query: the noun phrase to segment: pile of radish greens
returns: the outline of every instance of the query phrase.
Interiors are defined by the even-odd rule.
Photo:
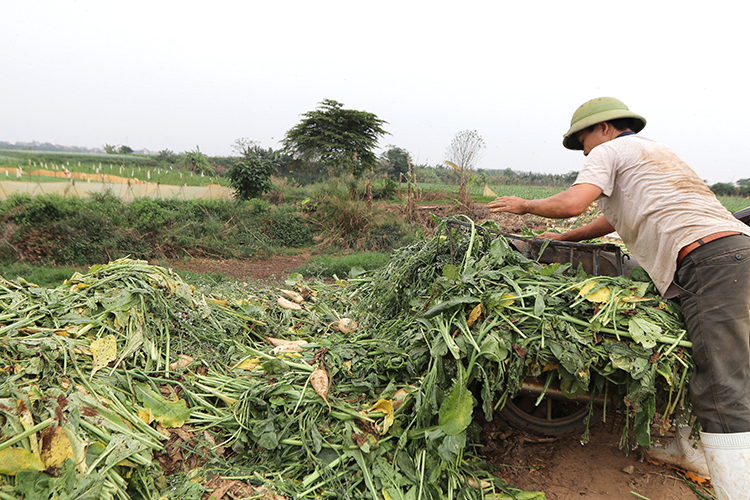
[[[443,220],[432,237],[395,251],[386,267],[332,284],[290,276],[283,288],[237,283],[214,288],[189,285],[171,270],[126,258],[77,273],[57,288],[41,288],[20,278],[0,281],[0,499],[40,498],[187,499],[220,498],[233,487],[252,499],[341,498],[399,500],[506,498],[544,499],[544,492],[524,492],[507,485],[482,453],[478,417],[490,422],[531,376],[556,384],[571,398],[584,394],[605,396],[623,417],[622,446],[649,444],[652,425],[667,427],[690,406],[685,386],[693,367],[678,304],[660,298],[649,281],[588,276],[568,265],[541,265],[522,256],[502,237],[493,237],[476,226],[454,229]]]

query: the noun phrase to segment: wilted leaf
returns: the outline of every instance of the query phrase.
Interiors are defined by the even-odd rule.
[[[74,455],[70,440],[64,428],[59,427],[49,427],[41,431],[41,448],[40,455],[45,467],[57,467],[61,465],[65,459],[74,458]]]
[[[382,435],[386,434],[388,430],[394,421],[394,406],[392,400],[381,399],[371,407],[369,411],[372,412],[378,411],[382,412],[386,415],[383,420],[383,427],[381,431]]]
[[[92,377],[100,368],[107,366],[110,362],[115,360],[117,356],[117,347],[115,335],[106,335],[108,336],[92,341],[90,346],[90,350],[93,357],[93,364],[91,373]]]
[[[235,369],[239,369],[249,371],[253,371],[256,367],[260,365],[261,361],[259,358],[246,358],[241,360],[238,364],[234,366]]]
[[[590,281],[580,288],[579,296],[584,297],[591,302],[599,303],[603,303],[608,301],[611,295],[611,291],[608,287],[602,286],[592,293],[591,293],[594,288],[600,286],[599,282],[595,281]]]
[[[22,399],[17,399],[18,412],[18,416],[22,425],[26,431],[35,426],[34,425],[33,416],[26,402]],[[29,441],[32,452],[37,456],[39,456],[39,447],[36,433],[29,436]]]
[[[168,428],[182,426],[190,416],[190,411],[187,407],[187,403],[183,400],[173,401],[169,401],[159,394],[155,392],[145,383],[135,384],[136,396],[141,403],[149,410],[153,413],[154,418],[163,426]]]
[[[33,453],[25,449],[19,448],[7,448],[0,451],[0,474],[14,475],[18,472],[25,471],[39,471],[45,468],[42,460]]]
[[[480,303],[472,309],[467,322],[468,326],[472,326],[480,316],[482,313],[482,304]]]

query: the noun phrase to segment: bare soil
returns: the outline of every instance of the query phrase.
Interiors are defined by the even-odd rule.
[[[643,459],[641,450],[624,450],[619,447],[621,428],[617,423],[605,423],[600,419],[590,425],[590,442],[582,445],[580,433],[560,438],[539,436],[514,429],[499,418],[483,426],[484,453],[490,462],[498,468],[496,475],[521,490],[545,492],[547,500],[596,499],[631,499],[672,500],[697,498],[681,474],[677,471],[652,464]],[[706,491],[702,486],[694,485],[701,491]],[[609,419],[617,420],[612,414]]]
[[[624,450],[620,448],[621,430],[616,415],[608,415],[606,424],[599,419],[591,424],[589,443],[582,445],[579,433],[568,437],[547,437],[530,434],[512,427],[499,418],[483,425],[483,454],[497,469],[496,475],[506,482],[524,490],[545,492],[547,500],[596,499],[618,499],[683,500],[697,497],[680,472],[652,464],[642,459],[642,450]],[[248,261],[196,259],[171,263],[172,267],[197,272],[219,272],[238,279],[281,282],[289,273],[309,260],[310,254],[295,255],[278,255],[264,260]],[[574,221],[559,222],[534,217],[505,214],[489,214],[483,207],[477,206],[473,215],[478,220],[489,218],[495,220],[503,231],[520,235],[524,226],[539,231],[556,225],[562,228]],[[442,211],[440,207],[430,207],[431,211]],[[713,491],[697,485],[700,491]]]

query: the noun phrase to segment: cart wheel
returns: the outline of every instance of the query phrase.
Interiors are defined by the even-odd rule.
[[[540,435],[558,437],[579,434],[585,430],[585,420],[589,411],[588,405],[574,401],[568,401],[547,397],[543,398],[540,404],[536,405],[537,396],[521,394],[507,402],[500,414],[511,426]]]

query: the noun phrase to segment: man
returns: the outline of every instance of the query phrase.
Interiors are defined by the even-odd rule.
[[[719,499],[750,499],[750,236],[750,227],[737,220],[720,203],[701,179],[665,145],[637,135],[646,125],[646,119],[630,110],[619,100],[606,97],[586,102],[576,110],[562,142],[567,149],[582,150],[586,159],[574,185],[562,193],[544,199],[528,200],[512,196],[498,198],[487,205],[491,212],[529,213],[552,218],[566,218],[581,215],[595,200],[603,215],[589,224],[562,234],[544,233],[543,237],[564,241],[580,241],[603,236],[616,230],[629,250],[649,274],[664,298],[680,297],[688,333],[693,344],[694,373],[690,382],[693,411],[702,427],[701,436],[702,449],[694,449],[689,440],[689,428],[679,428],[674,440],[665,448],[651,448],[652,456],[711,477]]]

